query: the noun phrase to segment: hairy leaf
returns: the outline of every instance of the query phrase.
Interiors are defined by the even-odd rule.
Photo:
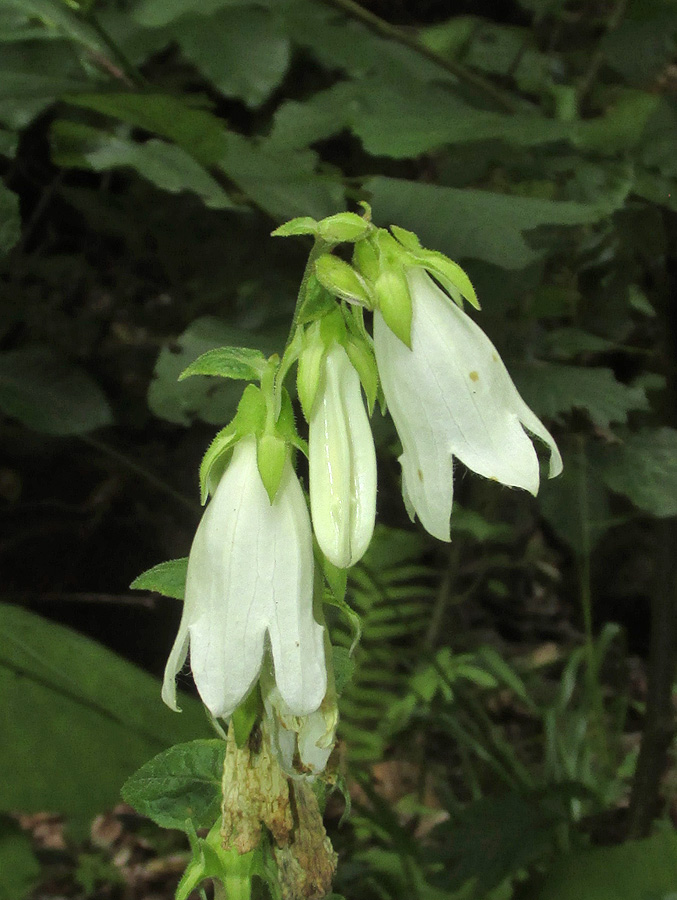
[[[163,828],[184,829],[189,819],[195,829],[211,827],[219,814],[221,799],[221,783],[225,753],[225,741],[217,739],[209,740],[197,740],[173,746],[146,763],[126,781],[122,789],[123,799],[143,815],[147,816]]]

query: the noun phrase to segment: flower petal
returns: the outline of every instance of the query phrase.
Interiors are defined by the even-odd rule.
[[[473,471],[507,485],[525,488],[533,493],[537,493],[539,481],[538,459],[532,443],[522,427],[514,402],[516,390],[494,346],[481,329],[439,289],[422,269],[411,269],[409,275],[415,308],[412,332],[412,354],[426,403],[428,390],[435,395],[435,403],[441,407],[440,429],[451,452]]]
[[[321,549],[332,563],[341,568],[353,565],[362,557],[370,542],[374,529],[376,493],[376,461],[372,433],[362,397],[359,377],[342,345],[334,344],[325,357],[321,384],[310,416],[309,441],[310,496],[314,530]]]
[[[403,453],[400,458],[403,481],[403,493],[410,517],[415,512],[428,532],[441,540],[450,541],[450,519],[453,497],[453,459],[443,422],[449,414],[442,392],[431,390],[423,380],[416,357],[390,329],[379,312],[374,313],[374,343],[379,373],[389,410],[394,421],[403,447]]]
[[[322,626],[316,622],[313,613],[313,576],[314,568],[311,525],[305,497],[291,464],[288,460],[280,487],[271,508],[270,525],[265,551],[268,565],[267,589],[270,599],[268,626],[277,686],[284,701],[294,715],[307,715],[319,707],[326,691],[327,679]]]
[[[255,438],[245,438],[235,448],[232,459],[222,478],[197,530],[189,558],[185,598],[200,612],[189,621],[191,665],[196,685],[204,703],[215,716],[229,716],[250,690],[260,670],[270,602],[265,569],[270,563],[270,503],[257,469]]]

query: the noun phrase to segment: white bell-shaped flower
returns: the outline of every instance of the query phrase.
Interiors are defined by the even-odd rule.
[[[412,301],[411,349],[396,336],[377,310],[374,317],[375,356],[386,400],[402,444],[403,495],[411,518],[416,514],[428,532],[441,540],[450,541],[450,519],[453,497],[453,466],[454,456],[476,473],[510,486],[523,488],[536,495],[539,485],[539,462],[528,431],[544,442],[550,449],[550,478],[562,471],[562,460],[552,436],[521,398],[495,348],[483,331],[439,288],[422,268],[412,268],[406,273]]]
[[[321,550],[335,566],[342,568],[354,565],[362,556],[370,543],[374,528],[376,496],[376,460],[373,438],[361,391],[360,379],[345,350],[340,344],[334,343],[323,358],[319,386],[313,403],[309,424],[309,493],[314,532]]]
[[[162,697],[171,708],[177,709],[175,679],[190,649],[190,664],[200,696],[214,716],[229,717],[252,688],[260,673],[266,643],[270,646],[278,690],[294,715],[307,715],[318,709],[326,692],[327,682],[322,626],[313,617],[313,576],[314,568],[311,527],[306,501],[291,462],[287,458],[279,488],[271,504],[258,470],[255,438],[249,435],[236,444],[233,455],[200,522],[190,552],[183,614],[177,637],[166,666]]]

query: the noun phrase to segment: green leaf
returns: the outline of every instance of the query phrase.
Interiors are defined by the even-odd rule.
[[[19,200],[16,194],[10,191],[0,182],[0,257],[9,252],[18,241],[21,233],[21,222],[19,208]]]
[[[10,158],[14,158],[18,145],[18,136],[16,132],[0,127],[0,154]],[[4,222],[8,215],[8,211],[2,211],[2,204],[4,202],[0,198],[0,221]],[[0,195],[6,192],[4,185],[0,187]],[[3,245],[3,238],[0,233],[0,249]],[[13,201],[4,201],[9,204]]]
[[[185,829],[186,819],[191,821],[195,829],[211,827],[219,814],[221,799],[221,784],[226,745],[222,739],[196,740],[173,746],[149,761],[127,780],[122,789],[122,798],[139,812],[164,828]]]
[[[12,819],[0,816],[0,899],[5,900],[24,900],[40,873],[40,865],[33,851],[31,840]]]
[[[481,190],[452,188],[379,176],[366,180],[364,188],[369,192],[376,219],[394,222],[416,233],[425,245],[434,247],[454,259],[469,258],[480,259],[508,269],[520,269],[537,260],[542,253],[530,247],[523,234],[539,226],[579,225],[599,221],[621,206],[630,187],[630,183],[611,189],[595,203],[544,200],[531,197],[512,196]]]
[[[109,115],[136,127],[161,135],[175,142],[205,167],[217,166],[257,205],[274,217],[282,219],[303,215],[321,218],[344,206],[343,188],[334,178],[315,174],[318,157],[313,151],[292,152],[273,146],[269,140],[253,141],[241,135],[228,131],[222,121],[207,111],[192,107],[182,100],[165,95],[119,93],[115,94],[81,94],[70,96],[70,102]]]
[[[198,3],[194,0],[140,0],[133,6],[132,13],[134,20],[144,27],[153,28],[166,25],[185,15],[209,15],[225,7],[233,6],[248,5],[247,0],[202,0]]]
[[[130,585],[131,589],[155,592],[165,596],[181,600],[184,600],[188,558],[181,558],[160,563],[138,576]]]
[[[502,542],[511,541],[513,534],[512,528],[507,523],[490,521],[474,510],[465,508],[454,502],[451,523],[451,530],[469,534],[473,539],[481,543],[491,541]]]
[[[540,416],[552,419],[562,419],[563,415],[577,409],[586,412],[594,424],[607,430],[611,423],[625,423],[629,412],[633,410],[649,410],[649,404],[643,387],[623,384],[616,379],[611,369],[599,367],[589,368],[547,363],[540,363],[532,366],[512,369],[514,380],[528,405]]]
[[[188,152],[205,167],[216,165],[229,151],[228,132],[224,122],[207,110],[191,106],[186,100],[168,95],[144,93],[119,92],[98,94],[82,93],[68,97],[69,102],[117,119],[127,124],[162,136],[174,142]]]
[[[0,755],[2,770],[0,781],[0,809],[33,812],[49,810],[65,814],[81,824],[116,803],[123,780],[150,757],[177,741],[184,741],[207,733],[207,725],[201,705],[187,695],[181,698],[182,715],[170,712],[160,701],[160,682],[90,639],[15,606],[0,603],[0,690],[4,711],[13,725],[0,730]]]
[[[224,7],[211,16],[204,14],[179,21],[173,32],[186,58],[224,95],[241,99],[250,107],[259,107],[279,85],[284,77],[290,62],[290,43],[273,12],[254,5],[227,5],[221,2]]]
[[[87,50],[104,57],[108,56],[109,51],[96,29],[82,16],[68,5],[58,0],[3,0],[26,14],[42,19],[47,27],[56,29],[74,41],[84,46]]]
[[[162,349],[155,366],[154,378],[149,387],[148,398],[149,407],[156,416],[178,424],[189,425],[195,417],[212,424],[220,424],[233,418],[241,394],[241,386],[229,379],[217,380],[202,376],[198,376],[178,382],[180,374],[199,357],[208,351],[227,345],[235,346],[251,342],[252,333],[229,326],[222,320],[212,317],[202,317],[195,320],[173,344]],[[256,339],[266,356],[275,351],[279,342],[276,335],[257,335]]]
[[[498,798],[486,798],[473,802],[438,830],[448,838],[443,851],[445,887],[459,888],[470,879],[475,879],[475,896],[483,896],[510,875],[551,853],[556,843],[557,828],[568,820],[567,808],[572,790],[570,785],[560,785],[543,791],[526,794],[510,793]],[[577,898],[593,898],[583,887]]]
[[[603,534],[612,526],[623,520],[612,516],[608,494],[605,488],[597,457],[588,444],[581,441],[573,448],[562,442],[560,446],[564,463],[563,473],[555,479],[545,481],[541,486],[538,497],[539,506],[544,517],[552,526],[557,534],[581,557],[588,555]]]
[[[96,383],[80,368],[63,359],[46,347],[28,346],[0,354],[0,408],[6,415],[16,418],[29,428],[52,435],[82,434],[112,423],[112,414],[105,396]]]
[[[266,358],[260,350],[244,347],[223,347],[208,351],[200,356],[185,369],[179,377],[179,382],[193,375],[208,375],[234,379],[254,381],[260,379],[266,367]]]
[[[160,189],[173,193],[189,191],[200,197],[208,208],[217,209],[233,208],[234,204],[220,185],[190,154],[178,146],[156,139],[140,142],[84,125],[62,121],[55,121],[51,129],[52,159],[58,166],[85,168],[99,172],[120,167],[131,168]]]
[[[17,133],[0,127],[0,154],[10,158],[14,158],[18,145],[18,137]],[[3,201],[7,204],[8,209],[4,211],[2,195],[7,192],[3,184],[0,188],[0,221],[5,222],[10,216],[10,204],[14,201]],[[0,231],[0,248],[4,247],[4,239]]]
[[[600,469],[602,477],[610,489],[627,497],[640,509],[658,517],[677,516],[677,430],[665,427],[657,429],[644,429],[624,436],[622,442],[607,447],[602,455]]]
[[[621,93],[615,104],[605,111],[602,116],[576,123],[575,144],[582,149],[600,152],[607,156],[631,150],[643,141],[643,132],[651,116],[656,110],[659,103],[659,96],[638,91],[627,91]]]
[[[628,841],[619,846],[597,848],[560,857],[549,869],[542,887],[537,896],[537,900],[580,900],[584,898],[594,900],[667,900],[677,884],[677,834],[672,830],[667,830],[640,841]]]

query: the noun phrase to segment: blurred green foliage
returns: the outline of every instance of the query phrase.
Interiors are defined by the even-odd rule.
[[[351,769],[364,788],[351,822],[336,838],[342,858],[337,889],[349,897],[507,900],[512,897],[668,900],[677,889],[677,851],[671,831],[615,848],[590,849],[597,822],[626,805],[637,753],[628,736],[628,715],[643,712],[614,673],[626,660],[622,630],[611,624],[592,633],[595,594],[607,603],[597,621],[631,597],[648,617],[648,598],[663,575],[653,545],[657,519],[677,516],[677,365],[673,327],[677,193],[677,8],[672,0],[583,3],[576,0],[515,0],[490,19],[484,3],[470,16],[466,5],[395,3],[406,25],[399,29],[343,0],[0,0],[0,409],[13,442],[35,431],[48,443],[107,429],[94,440],[142,447],[147,436],[170,445],[189,425],[224,423],[240,397],[236,383],[176,376],[199,354],[226,343],[280,351],[302,266],[303,246],[267,239],[275,224],[294,215],[321,217],[368,199],[378,225],[399,224],[467,267],[484,308],[480,316],[528,403],[555,430],[566,462],[563,477],[543,485],[537,501],[467,477],[460,479],[449,553],[419,531],[402,531],[392,428],[376,413],[373,427],[382,459],[379,503],[383,524],[365,561],[351,573],[348,597],[361,619],[362,641],[351,664],[346,663],[355,632],[339,610],[331,610],[342,674],[353,673],[342,699],[342,727]],[[206,734],[206,722],[186,697],[183,718],[162,710],[156,681],[80,635],[5,603],[0,607],[1,811],[55,810],[78,823],[114,804],[121,784],[149,755]],[[18,900],[40,874],[30,845],[9,819],[0,828],[0,896]],[[407,759],[419,774],[405,797],[386,802],[371,786],[369,773],[384,759]],[[547,621],[551,643],[525,630],[510,646],[524,607],[559,603],[587,636]],[[84,854],[76,879],[89,895],[107,870]],[[426,805],[423,788],[428,768],[437,775],[434,809]],[[422,834],[416,828],[442,811],[444,820]],[[153,457],[144,459],[142,478],[155,478]],[[199,801],[210,804],[208,776]],[[369,7],[388,17],[388,3]],[[144,585],[162,591],[163,578]]]

